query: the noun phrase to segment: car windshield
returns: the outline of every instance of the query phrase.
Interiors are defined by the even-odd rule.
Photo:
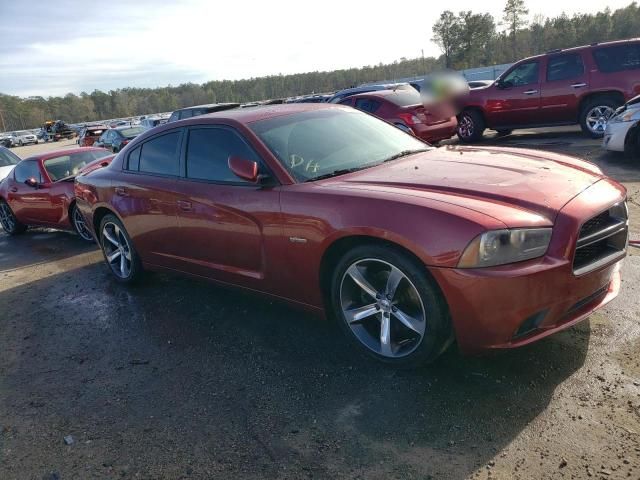
[[[81,169],[88,164],[98,159],[109,155],[109,152],[105,150],[94,150],[90,151],[82,152],[51,158],[44,161],[44,166],[52,182],[78,174]]]
[[[8,150],[0,148],[0,167],[4,167],[16,165],[21,160],[19,157]]]
[[[391,125],[367,114],[351,109],[334,108],[318,110],[277,117],[251,123],[250,127],[298,182],[310,181],[323,177],[331,176],[377,165],[385,161],[430,148],[427,144]]]
[[[146,130],[142,127],[133,127],[131,128],[127,128],[119,130],[119,133],[123,136],[128,138],[130,137],[134,137],[144,132]]]

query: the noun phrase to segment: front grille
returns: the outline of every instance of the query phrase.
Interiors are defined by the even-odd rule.
[[[626,249],[628,230],[628,216],[626,203],[622,202],[595,216],[585,222],[581,227],[576,246],[573,264],[573,270],[576,275],[584,274],[619,258],[623,257]]]

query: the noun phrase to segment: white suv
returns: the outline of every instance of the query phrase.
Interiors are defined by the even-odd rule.
[[[37,136],[32,133],[28,132],[19,133],[17,132],[12,132],[11,135],[13,138],[14,145],[22,146],[29,144],[38,144],[38,140]]]

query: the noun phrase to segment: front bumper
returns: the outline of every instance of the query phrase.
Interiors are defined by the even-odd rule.
[[[602,146],[605,150],[621,152],[624,152],[625,148],[625,142],[628,131],[633,126],[634,122],[619,122],[615,123],[608,123],[604,134]]]
[[[577,275],[574,270],[574,258],[577,240],[583,223],[626,198],[624,188],[604,178],[572,200],[559,212],[554,225],[551,241],[546,255],[537,259],[496,267],[472,269],[444,268],[429,268],[446,298],[459,348],[463,353],[472,354],[488,350],[518,347],[538,340],[581,321],[616,297],[620,287],[620,264],[627,251],[622,251],[605,264],[594,264],[593,269]]]

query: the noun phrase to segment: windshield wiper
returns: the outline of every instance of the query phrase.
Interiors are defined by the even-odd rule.
[[[324,174],[319,176],[307,179],[305,182],[310,182],[318,180],[320,180],[337,176],[345,174],[354,172],[362,169],[362,167],[357,167],[359,168],[341,169],[335,170],[329,173]]]
[[[422,149],[404,150],[382,161],[385,162],[385,163],[391,161],[407,156],[417,153],[429,151],[431,149],[427,148]]]

